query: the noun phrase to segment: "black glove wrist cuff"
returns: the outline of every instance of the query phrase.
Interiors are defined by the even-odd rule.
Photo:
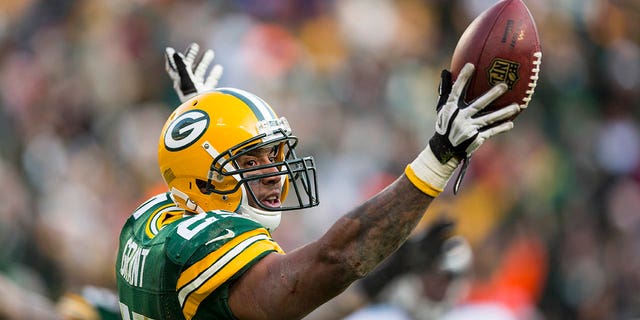
[[[455,149],[451,143],[449,142],[447,138],[440,134],[436,133],[429,141],[429,145],[433,153],[438,160],[443,164],[447,163],[450,159],[456,155]]]

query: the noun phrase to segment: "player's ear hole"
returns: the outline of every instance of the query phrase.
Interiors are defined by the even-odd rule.
[[[212,193],[208,190],[207,189],[207,181],[205,181],[200,179],[196,179],[195,181],[197,186],[201,193],[205,194],[209,194]],[[215,188],[213,185],[210,187]]]

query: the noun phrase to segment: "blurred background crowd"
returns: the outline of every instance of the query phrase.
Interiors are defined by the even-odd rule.
[[[171,46],[183,51],[191,41],[216,51],[215,61],[226,68],[219,85],[243,88],[262,97],[281,115],[285,115],[301,140],[298,153],[315,156],[319,168],[320,206],[307,211],[288,213],[274,236],[287,251],[320,236],[338,216],[390,183],[424,147],[433,130],[440,70],[448,67],[457,39],[475,16],[495,2],[491,0],[243,0],[234,1],[174,0],[13,0],[0,2],[0,318],[8,318],[24,301],[33,309],[59,305],[62,298],[90,287],[114,289],[115,253],[120,228],[135,207],[149,195],[163,189],[156,159],[158,134],[167,116],[179,103],[164,68],[164,47]],[[531,105],[516,120],[515,129],[486,144],[476,152],[460,193],[455,197],[449,189],[433,204],[420,227],[444,215],[456,221],[456,233],[468,239],[474,255],[469,288],[461,303],[488,301],[528,311],[529,319],[630,319],[640,317],[640,122],[640,2],[633,0],[526,0],[539,28],[543,51],[541,77]]]

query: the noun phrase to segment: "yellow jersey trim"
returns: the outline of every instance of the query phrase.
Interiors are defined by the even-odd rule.
[[[154,238],[162,227],[181,218],[183,210],[175,206],[176,205],[172,203],[164,205],[159,208],[153,213],[150,216],[146,221],[145,230],[146,235],[151,239]],[[175,214],[178,209],[180,210],[180,214]],[[176,210],[170,210],[175,208]],[[169,216],[167,219],[167,214]]]
[[[211,253],[181,273],[176,286],[178,293],[178,297],[184,314],[187,319],[191,319],[195,314],[200,303],[210,294],[254,259],[265,252],[271,251],[284,252],[279,245],[270,239],[270,235],[266,229],[260,228],[245,233],[233,239],[215,251]]]

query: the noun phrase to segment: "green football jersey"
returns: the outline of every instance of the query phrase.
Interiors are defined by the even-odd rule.
[[[257,222],[235,213],[224,211],[212,211],[200,214],[189,214],[175,205],[167,192],[155,196],[138,207],[124,225],[120,237],[116,265],[117,285],[121,311],[123,320],[134,319],[234,319],[227,302],[230,283],[263,257],[272,252],[284,253],[265,228]]]

